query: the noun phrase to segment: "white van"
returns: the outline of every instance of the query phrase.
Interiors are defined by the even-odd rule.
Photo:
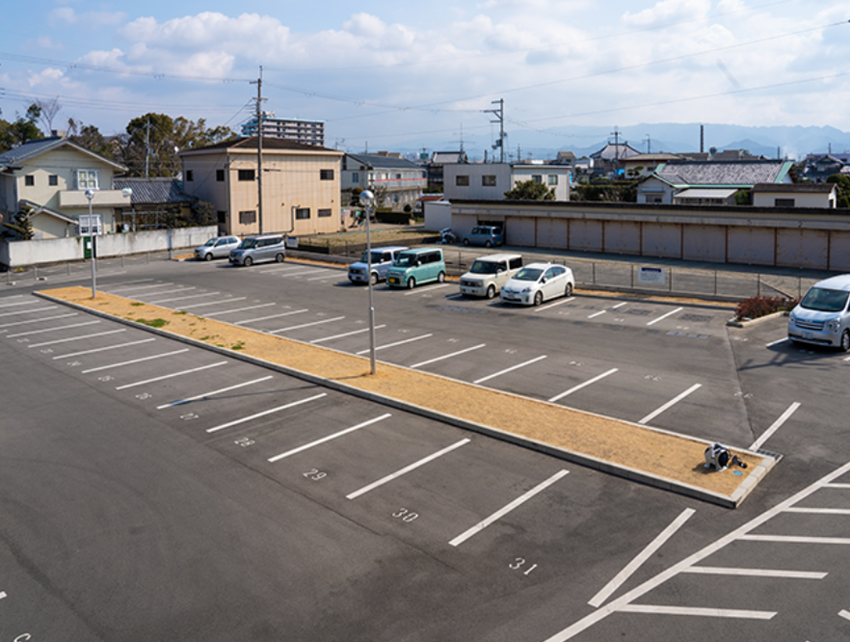
[[[789,315],[788,330],[788,339],[793,342],[802,342],[839,348],[845,352],[850,350],[850,311],[848,311],[848,301],[850,297],[850,275],[841,275],[821,281],[812,286],[800,302]]]
[[[461,294],[467,296],[485,297],[491,300],[501,290],[502,286],[523,267],[522,255],[509,253],[500,253],[476,258],[469,272],[464,273],[460,280],[459,289]]]

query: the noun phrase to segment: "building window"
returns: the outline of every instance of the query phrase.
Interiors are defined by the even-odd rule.
[[[98,235],[103,234],[103,228],[101,215],[81,215],[78,217],[79,231],[80,236]]]
[[[469,186],[469,175],[457,175],[456,178],[456,186]]]
[[[240,225],[251,225],[256,223],[256,211],[252,210],[248,211],[239,211],[239,221]]]
[[[58,186],[58,176],[56,175],[49,175],[48,179],[50,187],[51,186]]]
[[[496,182],[496,175],[482,175],[482,186],[491,186],[495,187],[497,183]]]
[[[25,178],[25,186],[34,186],[35,184],[34,175],[26,175]]]
[[[225,178],[225,173],[224,169],[217,169],[216,172],[216,181],[219,182],[224,182]]]
[[[238,169],[238,181],[255,181],[255,169]]]
[[[193,182],[194,179],[193,174],[193,169],[192,171],[191,169],[186,171],[186,181],[189,182]]]
[[[552,186],[557,185],[558,185],[558,175],[548,175],[548,185]]]
[[[542,177],[542,175],[532,175],[531,180],[535,183],[541,183],[543,182]]]
[[[81,169],[76,171],[77,190],[99,189],[98,170],[85,169]]]
[[[217,222],[220,224],[225,224],[226,222],[226,211],[217,211]]]
[[[295,219],[310,219],[310,208],[298,208],[295,212]]]
[[[317,213],[319,218],[326,217],[331,217],[332,215],[332,209],[319,209]]]
[[[776,198],[774,204],[777,207],[795,207],[795,198]]]
[[[320,180],[334,180],[334,169],[321,169],[320,172]]]
[[[359,172],[352,172],[352,183],[359,183]]]

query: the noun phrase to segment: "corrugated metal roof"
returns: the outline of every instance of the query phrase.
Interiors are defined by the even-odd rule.
[[[687,198],[699,198],[703,199],[708,198],[725,199],[736,193],[739,190],[735,188],[690,188],[678,193],[673,196],[674,199]]]
[[[373,169],[394,169],[417,170],[422,171],[422,167],[408,160],[401,158],[387,156],[368,154],[349,154],[345,155],[352,159],[357,163],[367,166]],[[348,169],[356,169],[350,167]]]

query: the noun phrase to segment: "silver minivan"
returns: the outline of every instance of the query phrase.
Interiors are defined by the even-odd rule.
[[[848,299],[850,299],[850,275],[841,275],[818,282],[810,288],[800,302],[789,315],[788,330],[788,339],[793,342],[802,342],[826,346],[837,347],[846,352],[850,349],[850,311],[848,311]]]
[[[243,265],[247,267],[253,264],[268,261],[284,262],[285,258],[285,244],[283,236],[278,234],[246,237],[236,249],[232,250],[229,255],[229,260],[232,265]]]
[[[462,295],[467,296],[485,297],[489,299],[494,298],[509,279],[516,275],[523,265],[522,256],[518,254],[506,253],[499,253],[476,258],[470,270],[461,277],[459,284],[459,290]]]

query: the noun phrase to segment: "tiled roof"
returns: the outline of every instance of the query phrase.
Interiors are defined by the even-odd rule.
[[[117,190],[128,188],[132,189],[131,201],[133,205],[170,203],[192,203],[195,199],[184,192],[180,181],[170,178],[154,178],[150,179],[136,178],[113,179],[113,188]]]
[[[369,154],[346,154],[347,157],[354,160],[354,162],[375,169],[393,169],[420,170],[423,169],[414,163],[405,159]],[[353,167],[349,167],[349,169],[358,169]]]
[[[15,165],[62,146],[69,146],[78,150],[82,153],[90,155],[122,171],[126,171],[127,168],[120,164],[87,149],[66,138],[59,136],[29,141],[0,155],[0,166]]]
[[[320,151],[338,151],[322,147],[294,142],[292,140],[274,137],[263,136],[262,145],[264,150],[284,150],[313,152]],[[258,139],[255,135],[254,137],[248,137],[238,138],[195,149],[186,150],[182,153],[189,153],[201,151],[235,149],[258,150]]]
[[[672,185],[681,187],[705,185],[749,187],[757,183],[777,183],[784,179],[793,163],[789,161],[773,160],[759,161],[676,161],[670,162],[659,168],[653,175]]]

